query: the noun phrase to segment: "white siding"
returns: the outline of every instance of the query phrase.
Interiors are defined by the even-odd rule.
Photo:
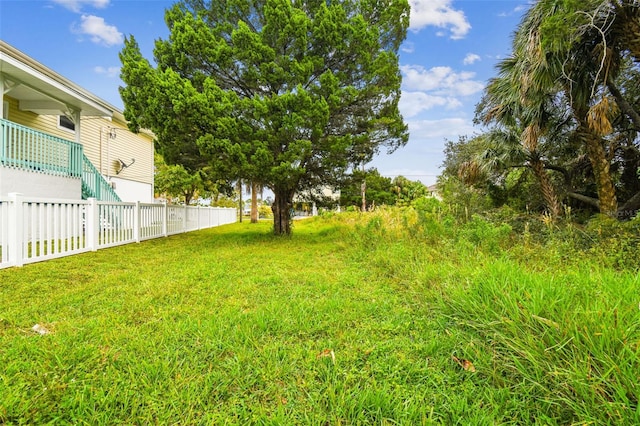
[[[0,166],[0,195],[5,195],[14,192],[20,193],[27,197],[44,198],[81,199],[81,180],[78,178],[72,178],[39,173],[25,170],[4,167]]]

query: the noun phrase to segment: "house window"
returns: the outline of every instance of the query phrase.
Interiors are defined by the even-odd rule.
[[[65,129],[72,131],[75,131],[75,123],[68,116],[64,115],[60,115],[59,118],[59,127]]]

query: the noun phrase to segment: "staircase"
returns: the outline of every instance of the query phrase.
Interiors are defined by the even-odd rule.
[[[111,186],[88,159],[83,153],[82,164],[82,179],[81,183],[83,199],[95,198],[102,201],[107,201],[120,202],[121,200]]]

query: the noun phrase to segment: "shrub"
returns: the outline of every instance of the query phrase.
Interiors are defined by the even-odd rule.
[[[511,234],[512,230],[511,226],[505,223],[495,225],[476,213],[469,222],[461,226],[460,237],[466,240],[476,246],[482,247],[490,252],[495,253],[507,243]]]

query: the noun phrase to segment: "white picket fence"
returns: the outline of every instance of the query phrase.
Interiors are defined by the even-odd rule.
[[[26,264],[155,238],[233,223],[237,221],[236,209],[228,208],[180,206],[157,204],[96,201],[96,199],[82,200],[36,199],[24,197],[19,194],[9,194],[9,197],[0,197],[0,268],[19,266]]]

